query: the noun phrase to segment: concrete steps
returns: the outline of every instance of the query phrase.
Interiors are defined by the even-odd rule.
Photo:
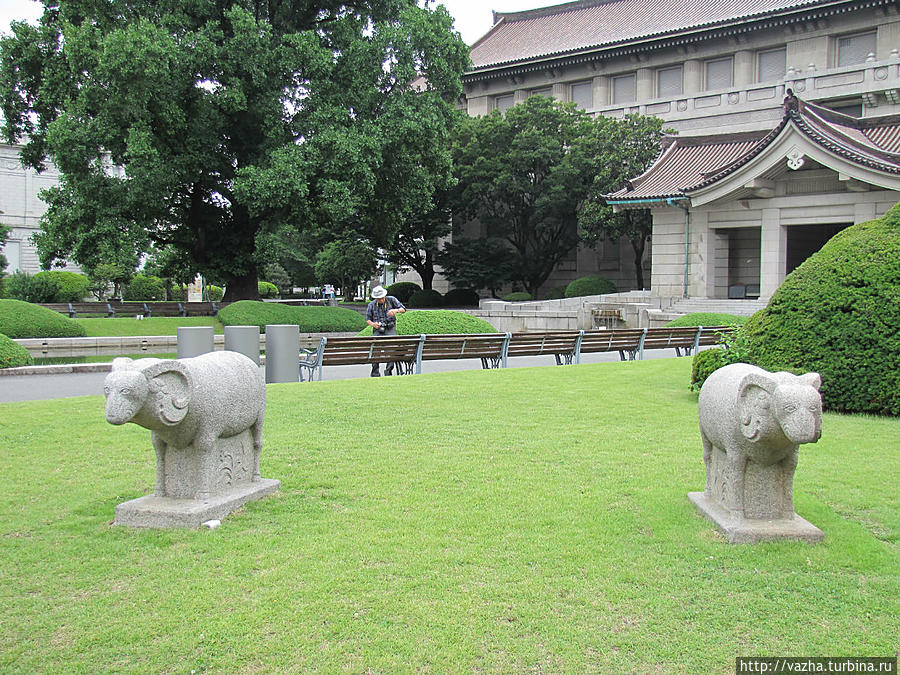
[[[741,300],[689,298],[678,301],[667,309],[665,313],[684,314],[701,312],[726,313],[742,316],[749,316],[766,307],[767,302],[760,300]]]

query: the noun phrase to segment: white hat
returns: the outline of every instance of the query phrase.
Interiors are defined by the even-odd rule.
[[[383,298],[387,296],[387,291],[381,286],[379,285],[372,288],[371,295],[372,298],[377,299]]]

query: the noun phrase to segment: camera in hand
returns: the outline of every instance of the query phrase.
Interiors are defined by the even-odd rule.
[[[379,325],[378,327],[374,328],[374,332],[378,334],[384,334],[385,332],[385,326],[383,325]]]

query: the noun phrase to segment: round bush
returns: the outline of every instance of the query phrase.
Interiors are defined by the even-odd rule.
[[[0,369],[16,367],[33,364],[33,360],[26,349],[4,334],[0,334]]]
[[[688,327],[711,326],[742,325],[747,321],[747,317],[725,313],[698,312],[685,315],[667,323],[665,327]]]
[[[311,306],[305,307],[294,307],[276,303],[268,303],[257,301],[241,300],[228,305],[218,313],[219,320],[225,325],[256,325],[263,331],[267,324],[297,324],[302,332],[316,333],[321,332],[356,332],[366,325],[363,316],[354,310],[337,307]]]
[[[480,297],[477,292],[471,289],[461,288],[452,288],[443,296],[443,305],[449,307],[460,307],[479,306]]]
[[[85,328],[75,321],[59,313],[41,306],[18,300],[10,299],[0,300],[0,332],[11,338],[82,337],[86,335]]]
[[[423,290],[419,285],[412,282],[396,282],[386,288],[388,294],[394,296],[401,302],[405,304],[413,294]]]
[[[562,299],[566,297],[565,295],[567,286],[565,284],[560,286],[556,286],[549,289],[546,294],[546,299]]]
[[[413,293],[405,304],[411,307],[439,307],[443,305],[443,297],[438,291],[432,290],[421,290]]]
[[[431,310],[429,311],[409,311],[397,316],[397,334],[402,335],[437,334],[460,334],[493,333],[498,332],[492,325],[480,318],[461,312],[450,310]],[[372,328],[368,326],[359,333],[360,336],[372,336]]]
[[[278,290],[276,286],[270,282],[260,281],[258,284],[258,291],[261,298],[269,298],[269,299],[277,297],[278,293]]]
[[[33,276],[33,280],[38,283],[48,283],[56,287],[51,299],[46,302],[79,302],[89,293],[89,279],[84,275],[64,270],[49,270],[39,272]]]
[[[566,287],[565,297],[568,298],[615,293],[617,290],[615,284],[606,278],[595,275],[591,275],[574,280]]]
[[[528,292],[517,291],[516,292],[512,292],[502,297],[502,299],[507,302],[521,302],[528,301],[532,300],[532,296]]]
[[[165,300],[166,294],[165,282],[158,277],[149,275],[137,274],[125,288],[123,292],[123,299],[127,301],[161,301]]]
[[[214,285],[207,285],[204,289],[205,302],[220,302],[224,295],[224,290],[222,287]]]
[[[692,364],[691,382],[690,387],[692,391],[699,391],[707,378],[717,369],[727,365],[726,350],[722,348],[713,348],[697,352],[693,357]]]
[[[769,370],[813,371],[821,374],[823,403],[830,410],[900,415],[900,248],[900,205],[895,205],[883,218],[849,227],[836,235],[788,276],[770,300],[768,306],[749,319],[742,329],[747,338],[749,361]]]

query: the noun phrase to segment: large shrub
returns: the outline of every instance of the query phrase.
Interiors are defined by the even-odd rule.
[[[515,291],[505,295],[502,299],[507,302],[521,302],[533,300],[531,294],[521,291]]]
[[[498,332],[492,325],[480,318],[461,312],[450,310],[432,310],[430,311],[409,311],[397,316],[397,334],[402,335],[439,334],[460,334],[493,333]],[[362,336],[372,335],[372,328],[368,326],[358,334]]]
[[[480,296],[475,290],[464,288],[452,288],[443,296],[443,305],[449,307],[459,307],[478,306],[480,301]]]
[[[849,227],[836,235],[788,276],[773,296],[766,309],[756,313],[744,326],[750,361],[769,370],[815,371],[822,375],[822,396],[827,408],[839,411],[900,415],[900,246],[900,204],[892,208],[883,218]]]
[[[562,299],[566,297],[566,293],[567,285],[561,285],[559,286],[555,286],[549,289],[546,293],[545,298],[548,299]]]
[[[747,321],[747,317],[725,313],[699,312],[684,315],[667,323],[665,327],[688,327],[711,326],[742,325]]]
[[[266,299],[276,298],[278,294],[278,289],[273,283],[262,281],[258,281],[258,292],[261,298],[268,298]]]
[[[127,301],[161,301],[166,299],[166,288],[165,283],[161,278],[154,276],[141,274],[137,274],[128,284],[123,291],[123,299]]]
[[[0,300],[0,332],[11,338],[82,337],[86,335],[84,327],[58,312],[30,303],[13,299]]]
[[[413,293],[405,304],[411,307],[441,307],[443,304],[443,297],[437,290],[421,290]]]
[[[203,292],[203,300],[209,302],[220,302],[224,295],[224,289],[220,286],[209,284],[204,287]]]
[[[218,313],[219,320],[225,325],[257,325],[263,331],[266,324],[297,324],[302,332],[358,332],[365,324],[365,320],[360,313],[346,308],[313,306],[303,307],[294,307],[276,303],[268,303],[257,301],[242,300],[230,304]]]
[[[56,281],[52,277],[32,275],[21,271],[13,274],[6,281],[6,294],[10,298],[33,303],[44,303],[55,302],[58,288]]]
[[[80,301],[89,294],[89,281],[87,276],[66,270],[49,270],[39,272],[34,275],[34,280],[40,284],[47,280],[47,284],[55,287],[51,299],[46,302],[76,302]]]
[[[4,334],[0,334],[0,369],[16,367],[33,364],[33,360],[26,349]]]
[[[574,280],[566,287],[565,296],[567,298],[614,293],[617,291],[615,284],[608,279],[596,275],[592,275],[579,278]]]
[[[407,303],[412,295],[422,289],[419,285],[412,282],[397,282],[387,287],[386,289],[389,295],[396,297],[401,303]]]

